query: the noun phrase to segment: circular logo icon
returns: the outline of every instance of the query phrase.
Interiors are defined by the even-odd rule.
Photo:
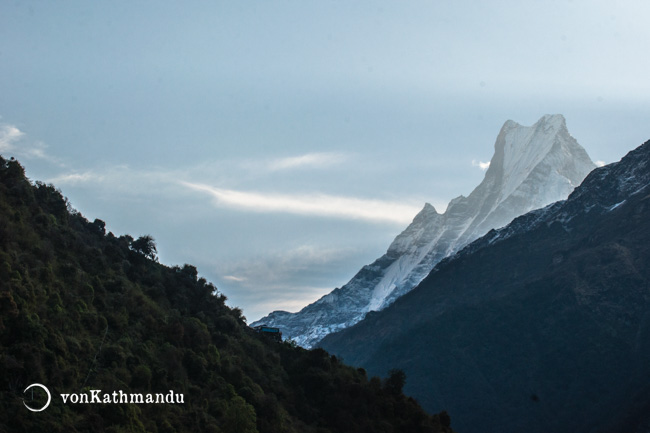
[[[43,389],[47,395],[47,401],[43,407],[39,409],[35,409],[28,406],[26,402],[23,399],[23,403],[27,409],[33,412],[40,412],[46,409],[49,405],[51,401],[51,395],[48,389],[48,388],[43,385],[38,383],[36,383],[29,385],[24,391],[24,393],[28,391],[31,388],[35,387],[39,387]]]

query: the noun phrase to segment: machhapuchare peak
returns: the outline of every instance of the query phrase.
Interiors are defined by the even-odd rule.
[[[369,315],[352,327],[325,337],[318,346],[373,375],[399,368],[410,378],[404,390],[432,413],[441,407],[453,414],[457,431],[491,433],[649,432],[650,423],[650,390],[647,385],[650,374],[650,183],[650,140],[617,162],[593,170],[568,198],[516,218],[507,226],[493,230],[439,263],[418,286],[383,310]]]
[[[583,148],[569,132],[563,114],[543,115],[533,126],[524,126],[511,120],[505,121],[494,143],[494,152],[483,180],[467,197],[462,195],[452,200],[444,213],[438,213],[434,207],[427,203],[410,224],[392,243],[385,254],[370,264],[365,266],[344,286],[336,289],[296,313],[276,311],[253,323],[253,327],[260,324],[281,328],[284,336],[307,348],[313,347],[328,334],[350,327],[363,319],[368,312],[382,310],[421,282],[437,263],[493,229],[503,227],[519,216],[567,197],[596,166]]]

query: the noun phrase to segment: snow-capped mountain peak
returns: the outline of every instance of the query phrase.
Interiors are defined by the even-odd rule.
[[[544,116],[532,126],[527,127],[510,120],[505,123],[495,143],[495,153],[486,174],[486,179],[492,177],[496,178],[503,200],[511,195],[525,180],[531,173],[557,146],[557,151],[576,157],[569,159],[584,163],[591,162],[585,152],[570,135],[566,126],[565,118],[560,114]],[[575,180],[584,176],[573,176],[569,175],[565,178],[575,187]]]
[[[282,328],[284,333],[302,346],[311,347],[327,334],[352,325],[360,320],[370,311],[381,310],[417,285],[439,261],[493,229],[505,226],[517,216],[565,198],[595,166],[585,151],[569,133],[563,115],[544,115],[533,126],[523,126],[511,120],[505,122],[494,144],[495,151],[482,183],[467,197],[461,195],[451,201],[443,214],[438,213],[433,206],[427,203],[410,224],[390,245],[385,255],[363,268],[344,286],[325,296],[297,313],[275,312],[257,322]]]

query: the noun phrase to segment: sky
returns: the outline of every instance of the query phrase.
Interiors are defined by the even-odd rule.
[[[0,1],[0,155],[19,158],[30,179],[53,183],[88,220],[103,219],[114,234],[153,235],[161,262],[168,265],[194,264],[251,322],[276,309],[295,311],[347,282],[363,266],[378,258],[427,201],[442,213],[451,198],[469,194],[482,179],[501,125],[509,119],[528,126],[545,114],[564,114],[569,131],[596,161],[609,164],[650,138],[650,56],[649,1],[568,1],[244,1],[12,1]]]

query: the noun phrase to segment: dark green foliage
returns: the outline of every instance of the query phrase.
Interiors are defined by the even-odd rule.
[[[381,386],[379,378],[367,378],[365,371],[348,367],[321,349],[307,351],[289,343],[274,343],[248,328],[240,310],[225,306],[226,297],[204,279],[193,265],[167,267],[155,262],[156,247],[152,237],[115,236],[106,232],[103,220],[89,221],[68,207],[68,203],[52,185],[30,184],[18,162],[0,159],[0,414],[0,432],[190,432],[427,432],[449,431],[442,416],[428,416],[412,399]],[[136,405],[130,404],[84,405],[62,404],[59,394],[93,390],[148,393],[184,393],[183,405]],[[53,393],[52,405],[45,411],[34,415],[22,406],[23,391],[31,383],[45,383]]]
[[[385,381],[384,386],[387,390],[393,394],[401,394],[404,386],[406,382],[406,375],[404,371],[400,369],[390,369],[388,378]]]
[[[157,249],[153,237],[149,235],[145,235],[140,237],[136,240],[132,242],[130,246],[132,250],[141,254],[150,259],[155,260],[156,258]],[[93,223],[92,227],[95,227],[95,223]]]

